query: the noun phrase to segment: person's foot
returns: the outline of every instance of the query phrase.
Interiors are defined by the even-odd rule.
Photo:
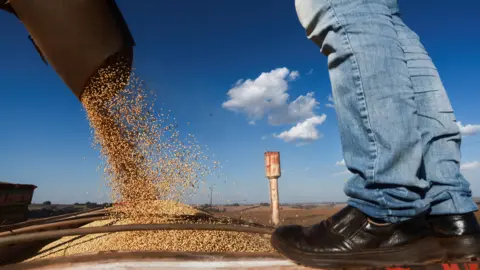
[[[436,237],[443,248],[446,255],[447,261],[464,262],[480,260],[480,226],[473,212],[465,214],[452,215],[428,216],[427,219],[433,229],[435,237]]]
[[[304,227],[293,225],[280,227],[275,230],[271,239],[272,246],[285,256],[299,264],[312,267],[327,268],[343,268],[401,266],[407,265],[412,266],[421,265],[441,261],[444,256],[444,252],[435,238],[431,237],[432,231],[424,216],[419,216],[397,224],[380,224],[373,221],[360,211],[355,208],[348,206],[328,219],[310,227]]]

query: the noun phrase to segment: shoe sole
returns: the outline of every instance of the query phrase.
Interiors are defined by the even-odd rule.
[[[480,261],[480,235],[475,235],[471,236],[460,236],[445,238],[436,238],[444,250],[445,254],[445,259],[450,262],[461,263],[476,261]]]
[[[436,238],[425,238],[409,245],[393,248],[385,248],[373,250],[368,250],[356,252],[345,252],[315,253],[307,252],[293,248],[274,236],[272,236],[271,241],[272,246],[280,253],[289,259],[300,265],[317,268],[338,269],[375,269],[389,267],[400,267],[411,266],[409,267],[423,266],[434,263],[442,262],[445,257],[445,252],[439,243]]]

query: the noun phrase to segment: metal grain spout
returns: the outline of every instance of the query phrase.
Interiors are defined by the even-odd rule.
[[[30,34],[35,46],[44,60],[51,65],[76,96],[80,99],[86,85],[99,68],[105,66],[113,58],[120,56],[127,61],[130,68],[132,64],[134,40],[123,17],[114,0],[11,0],[7,3],[13,12],[23,23]]]

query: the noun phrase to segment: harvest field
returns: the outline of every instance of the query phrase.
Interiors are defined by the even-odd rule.
[[[280,206],[280,221],[282,225],[297,224],[306,226],[314,224],[327,218],[345,206],[345,204],[325,205],[322,204],[318,205],[310,205]],[[239,219],[249,222],[272,226],[270,219],[271,219],[271,210],[269,206],[251,205],[246,206],[216,206],[220,211],[213,214],[217,216],[224,216],[232,218]],[[224,208],[226,212],[222,212]]]
[[[281,224],[285,225],[292,224],[297,224],[307,226],[317,223],[327,218],[335,213],[346,205],[343,203],[332,205],[325,204],[311,205],[290,205],[280,206],[280,216]],[[249,205],[242,205],[238,206],[224,205],[214,205],[213,207],[216,211],[207,211],[217,217],[225,217],[237,219],[252,223],[256,223],[269,226],[273,226],[270,221],[271,211],[269,206],[262,206],[258,204],[253,204]],[[40,209],[47,211],[44,209],[49,209],[43,205],[32,205],[30,208],[32,218],[36,218],[49,216],[50,215],[41,216],[37,216]],[[83,203],[82,205],[53,205],[61,210],[75,208],[78,212],[87,208]],[[480,221],[480,211],[475,214]]]

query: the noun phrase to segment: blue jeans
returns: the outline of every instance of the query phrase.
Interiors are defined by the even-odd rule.
[[[467,213],[478,209],[472,199],[469,184],[460,172],[460,151],[461,137],[451,105],[436,68],[416,34],[401,21],[396,0],[296,0],[295,5],[300,22],[306,30],[307,37],[320,47],[320,51],[328,57],[328,65],[346,167],[355,175],[346,183],[345,194],[350,197],[348,203],[371,217],[394,223],[402,221],[427,211],[433,215]]]

